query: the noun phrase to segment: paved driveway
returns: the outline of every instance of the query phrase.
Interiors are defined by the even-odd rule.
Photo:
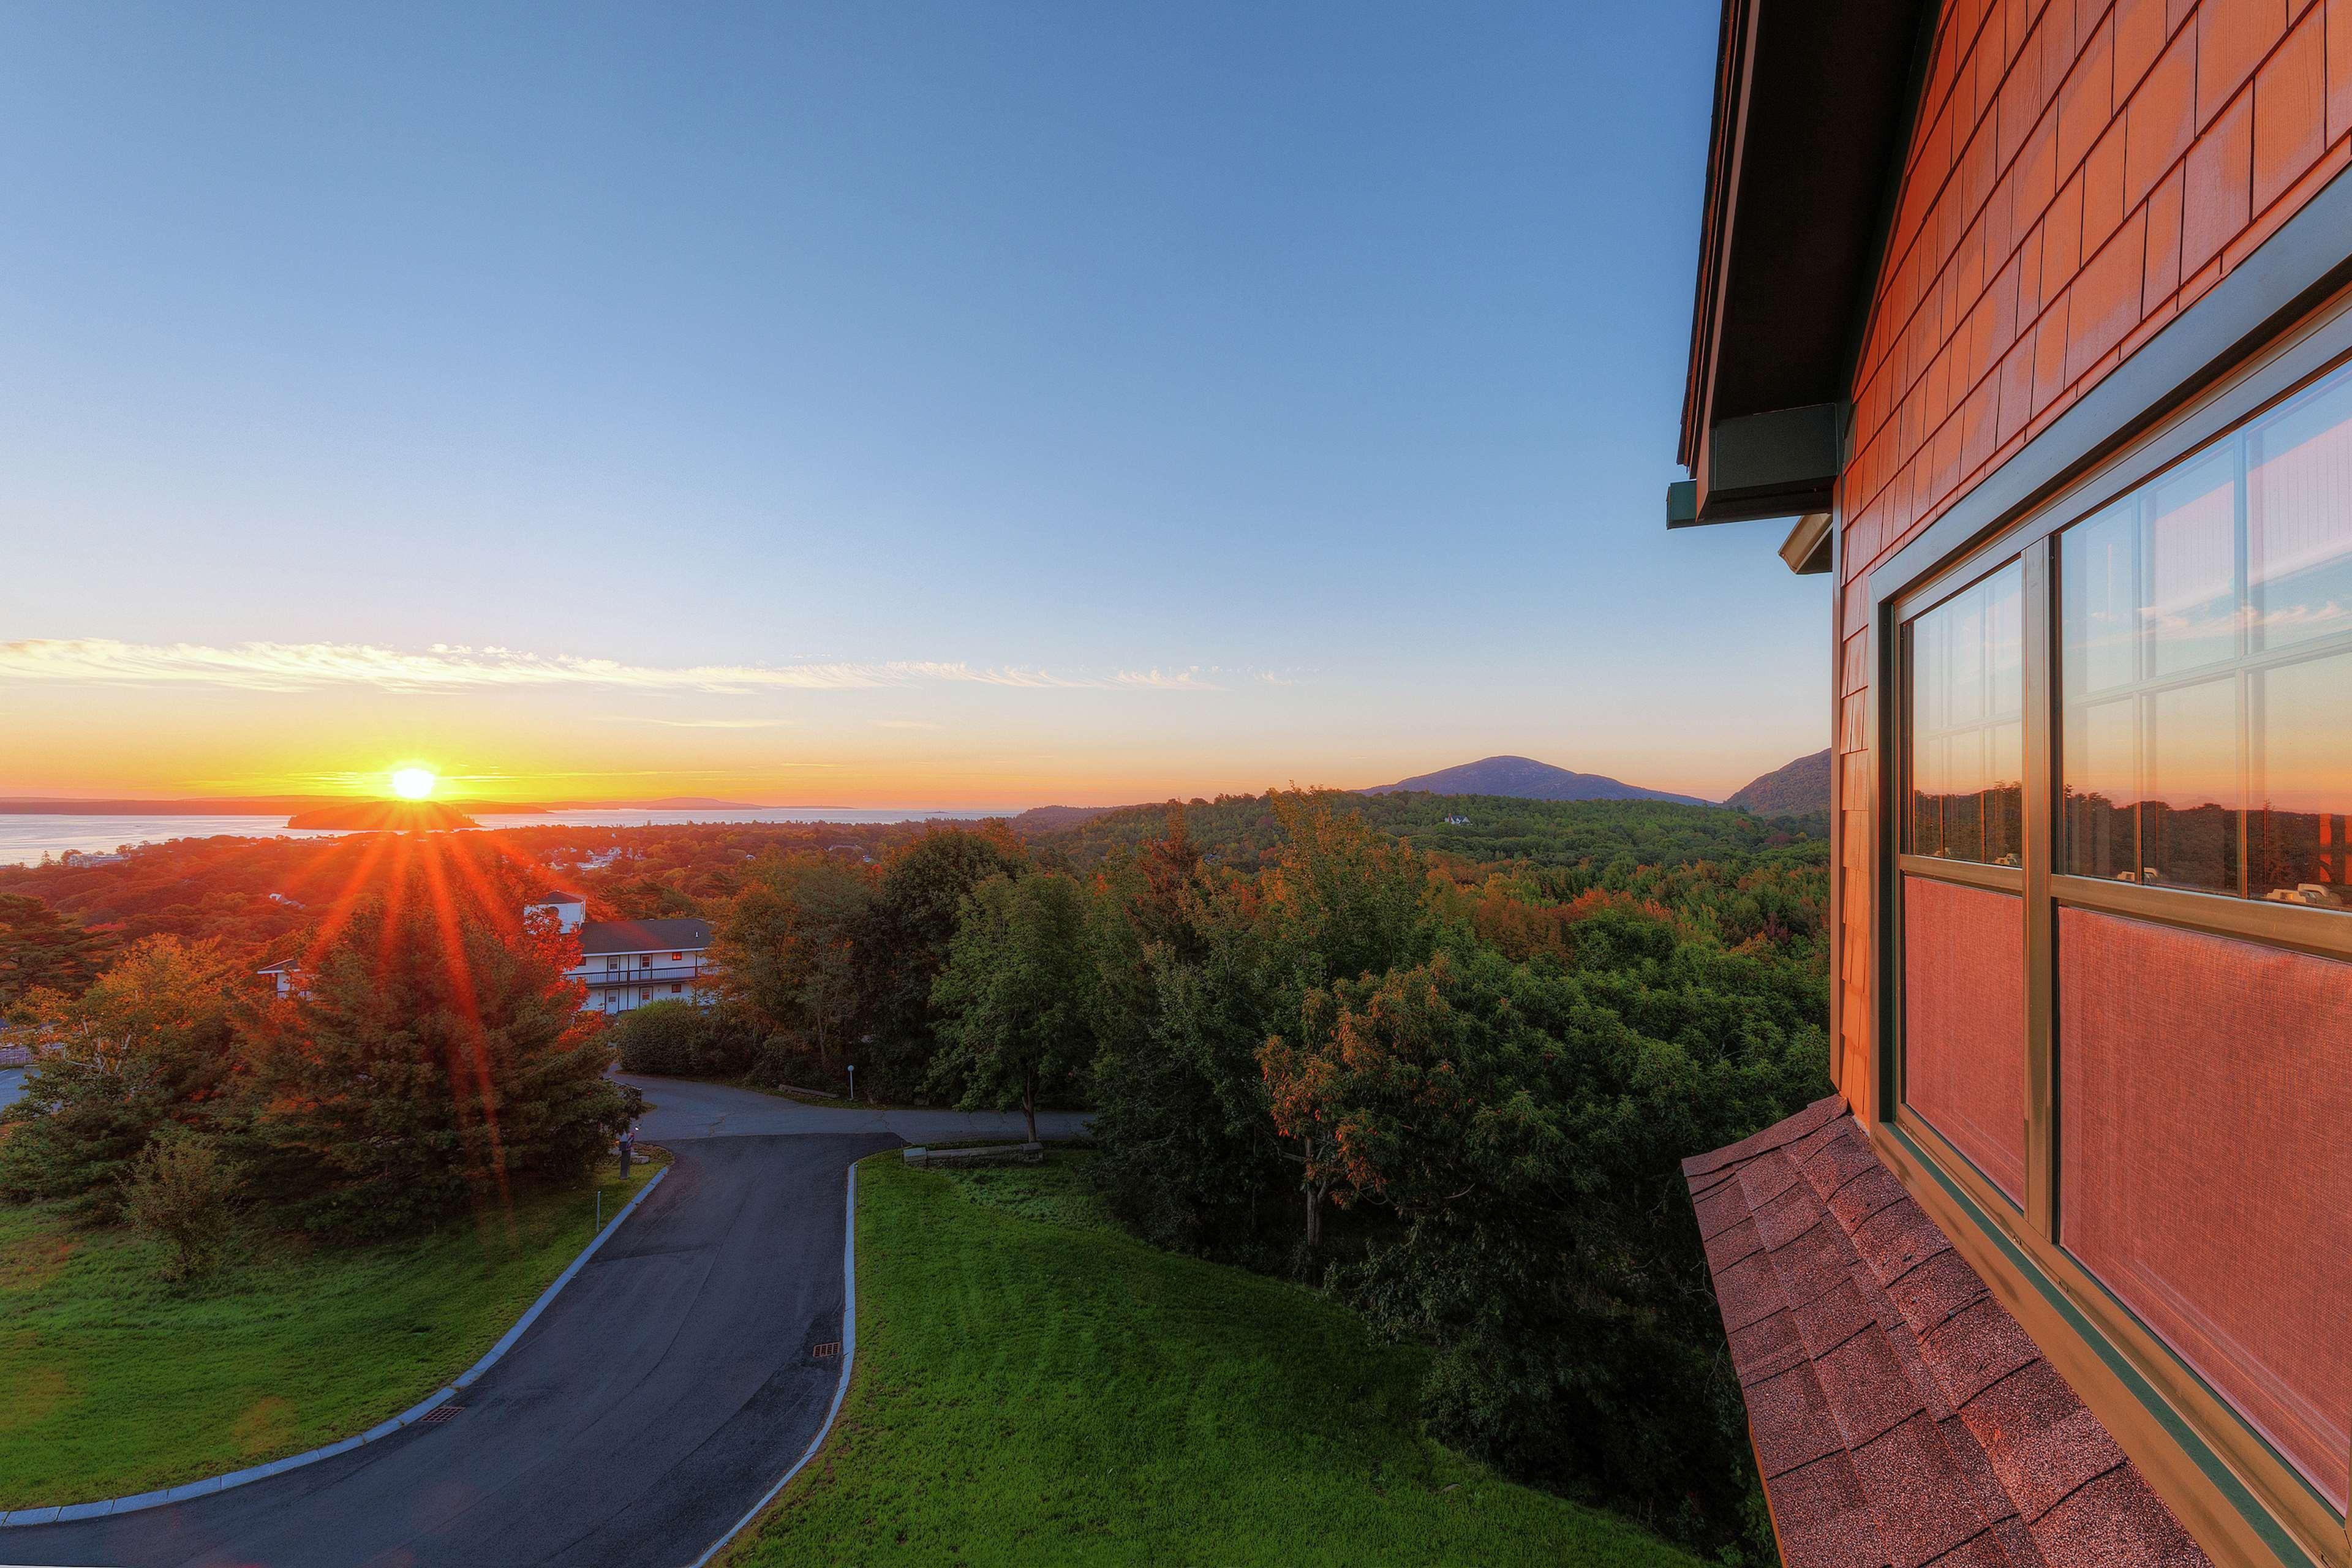
[[[22,1094],[25,1069],[21,1068],[0,1068],[0,1108],[4,1108]]]
[[[655,1102],[643,1132],[674,1151],[676,1167],[502,1361],[457,1400],[462,1412],[331,1459],[206,1498],[108,1520],[0,1531],[0,1562],[226,1568],[683,1568],[743,1515],[807,1447],[831,1403],[840,1363],[811,1357],[811,1347],[842,1339],[845,1167],[865,1154],[900,1145],[902,1122],[928,1137],[987,1135],[999,1123],[945,1112],[873,1113],[802,1106],[739,1089],[635,1079]]]
[[[942,1110],[868,1110],[807,1104],[789,1099],[696,1081],[615,1074],[619,1081],[639,1088],[655,1108],[642,1120],[641,1132],[646,1141],[667,1145],[675,1140],[705,1137],[782,1134],[858,1135],[882,1133],[909,1144],[935,1140],[1025,1136],[1025,1121],[1018,1111],[967,1113]],[[1037,1121],[1042,1139],[1067,1139],[1082,1135],[1090,1118],[1081,1112],[1040,1112]]]

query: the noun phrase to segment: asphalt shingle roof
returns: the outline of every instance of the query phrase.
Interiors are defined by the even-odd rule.
[[[1842,1100],[1832,1096],[1759,1134],[1683,1164],[1788,1568],[2211,1568],[2210,1561],[2026,1333],[1881,1161]]]
[[[662,952],[690,952],[709,948],[711,941],[711,927],[702,919],[665,919],[644,921],[583,921],[576,931],[583,956]]]

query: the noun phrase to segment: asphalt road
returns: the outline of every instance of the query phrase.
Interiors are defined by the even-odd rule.
[[[0,1068],[0,1108],[4,1108],[21,1094],[25,1071],[22,1068]]]
[[[1025,1136],[1025,1121],[1018,1111],[968,1113],[939,1110],[868,1110],[817,1105],[712,1084],[615,1074],[617,1080],[639,1087],[655,1108],[641,1122],[641,1135],[648,1142],[665,1144],[689,1138],[775,1134],[886,1135],[908,1144],[936,1140]],[[1079,1136],[1088,1119],[1083,1112],[1040,1112],[1037,1121],[1041,1138],[1051,1140]]]
[[[741,1090],[659,1079],[634,1079],[654,1102],[641,1132],[673,1150],[675,1167],[502,1361],[457,1400],[462,1412],[443,1423],[422,1424],[342,1456],[222,1493],[106,1520],[0,1530],[0,1563],[207,1568],[684,1568],[731,1527],[803,1452],[822,1424],[837,1382],[839,1363],[812,1357],[813,1346],[841,1340],[845,1166],[909,1137],[983,1136],[1000,1131],[989,1119],[942,1112],[874,1113],[803,1106]]]

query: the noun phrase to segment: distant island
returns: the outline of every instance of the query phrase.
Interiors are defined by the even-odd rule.
[[[425,831],[476,827],[479,825],[471,817],[451,806],[438,802],[368,801],[341,803],[292,814],[285,825],[290,829],[329,829],[360,831]]]
[[[1606,800],[1648,800],[1686,805],[1714,805],[1699,797],[1648,789],[1601,775],[1580,773],[1519,756],[1499,755],[1360,791],[1368,795],[1412,791],[1444,795],[1487,795],[1556,801]]]

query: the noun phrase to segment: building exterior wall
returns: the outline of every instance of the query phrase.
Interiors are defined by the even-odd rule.
[[[1840,833],[1837,1079],[1859,1115],[1872,1116],[1870,1044],[1874,980],[1872,817],[1881,765],[1874,710],[1870,573],[1954,505],[2249,256],[2352,159],[2352,0],[1958,0],[1939,18],[1852,390],[1853,443],[1839,485],[1835,777]]]

